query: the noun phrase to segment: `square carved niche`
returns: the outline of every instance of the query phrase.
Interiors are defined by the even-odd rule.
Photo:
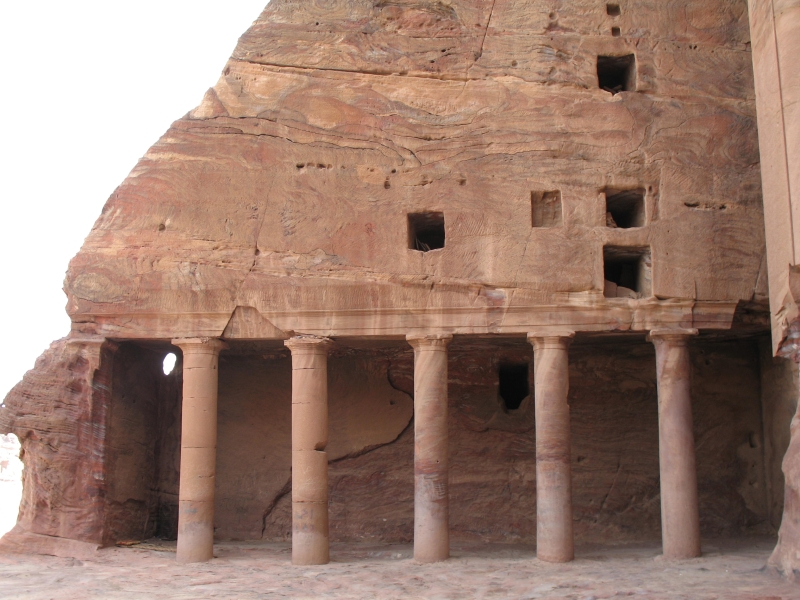
[[[531,192],[531,205],[532,227],[557,227],[563,225],[561,192],[557,190],[555,191],[535,191]]]
[[[629,298],[636,299],[652,296],[652,264],[650,247],[609,246],[603,247],[604,273],[604,296],[608,298]]]
[[[438,249],[444,248],[445,244],[445,224],[443,212],[420,212],[420,213],[408,213],[408,249],[426,252]]]
[[[645,226],[646,222],[645,197],[645,188],[622,190],[609,188],[605,190],[606,210],[606,226],[625,229]]]
[[[600,88],[613,94],[624,91],[636,91],[636,62],[634,54],[620,56],[597,56],[597,69],[598,83]]]

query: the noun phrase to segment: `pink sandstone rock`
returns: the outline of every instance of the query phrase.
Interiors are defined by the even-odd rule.
[[[108,201],[65,278],[72,334],[51,347],[7,398],[0,429],[19,434],[25,454],[25,494],[14,539],[33,548],[37,535],[98,545],[176,533],[179,486],[182,362],[169,377],[159,371],[171,339],[220,338],[231,348],[220,355],[214,523],[216,539],[285,539],[291,528],[291,367],[283,341],[295,335],[327,337],[336,343],[329,356],[328,515],[331,539],[410,541],[413,529],[413,358],[405,336],[452,335],[448,370],[450,533],[456,540],[531,541],[536,537],[536,424],[532,377],[513,408],[500,378],[512,367],[525,378],[534,356],[525,336],[577,331],[568,355],[573,529],[577,542],[658,539],[660,512],[655,352],[643,339],[653,329],[700,329],[690,359],[701,534],[773,532],[779,476],[763,456],[765,444],[782,456],[784,422],[767,410],[765,375],[792,376],[786,363],[764,366],[756,337],[768,335],[765,227],[781,219],[764,212],[747,3],[743,1],[640,0],[623,3],[573,2],[274,0],[241,39],[216,85],[152,147]],[[778,562],[789,573],[799,550],[795,435],[786,460],[786,512]],[[770,286],[774,316],[783,306]]]

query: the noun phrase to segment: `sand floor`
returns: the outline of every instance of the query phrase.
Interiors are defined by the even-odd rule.
[[[650,599],[800,599],[800,587],[766,571],[763,567],[774,544],[774,539],[705,542],[703,558],[670,564],[658,558],[658,544],[579,549],[576,561],[561,566],[539,562],[531,547],[455,543],[450,561],[427,565],[414,563],[409,545],[332,544],[332,564],[313,567],[291,567],[289,546],[285,543],[221,543],[216,546],[217,559],[205,564],[177,565],[174,560],[174,544],[158,542],[127,548],[110,548],[99,551],[91,560],[8,554],[0,554],[0,599],[72,600],[161,599],[383,598],[387,599],[554,598],[581,600],[626,597]]]

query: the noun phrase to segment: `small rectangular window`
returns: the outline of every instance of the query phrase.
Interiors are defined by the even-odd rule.
[[[625,229],[645,226],[646,221],[645,208],[645,192],[644,187],[630,190],[605,189],[606,203],[606,226]]]
[[[604,246],[603,250],[604,266],[604,296],[608,298],[620,297],[637,299],[652,296],[652,269],[651,252],[649,247]]]
[[[598,83],[600,88],[613,94],[624,91],[635,91],[636,87],[636,66],[635,55],[631,54],[623,56],[597,56],[597,67]]]
[[[619,4],[612,4],[610,3],[606,5],[607,13],[609,16],[616,17],[621,15],[621,10]]]
[[[531,203],[532,227],[557,227],[562,225],[562,203],[560,191],[545,191],[541,192],[531,192]]]
[[[408,214],[408,245],[409,249],[425,252],[438,249],[444,248],[445,244],[445,225],[443,212],[425,212],[423,213],[412,213]]]

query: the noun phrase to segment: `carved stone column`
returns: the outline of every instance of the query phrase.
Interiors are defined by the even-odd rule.
[[[406,338],[414,349],[414,358],[415,483],[414,557],[417,561],[426,563],[444,560],[449,557],[448,439],[447,346],[452,339],[451,335],[410,336]]]
[[[537,558],[551,562],[568,562],[574,559],[573,519],[571,479],[570,412],[568,402],[569,376],[568,365],[568,347],[575,332],[565,332],[561,334],[548,334],[528,333],[528,339],[534,349],[534,385],[536,436]]]
[[[698,499],[690,388],[690,367],[688,341],[690,337],[697,334],[697,329],[669,330],[651,330],[649,338],[656,350],[658,393],[661,509],[663,556],[674,559],[696,557],[700,555],[700,535]]]
[[[219,352],[227,346],[218,339],[198,338],[173,340],[173,344],[179,347],[183,354],[183,387],[178,536],[176,560],[180,563],[205,562],[213,557],[215,481],[216,469],[218,370]]]
[[[292,552],[292,563],[296,565],[308,565],[325,564],[329,562],[328,513],[328,458],[325,450],[328,440],[327,358],[331,342],[327,338],[305,337],[295,337],[284,342],[292,354]]]

